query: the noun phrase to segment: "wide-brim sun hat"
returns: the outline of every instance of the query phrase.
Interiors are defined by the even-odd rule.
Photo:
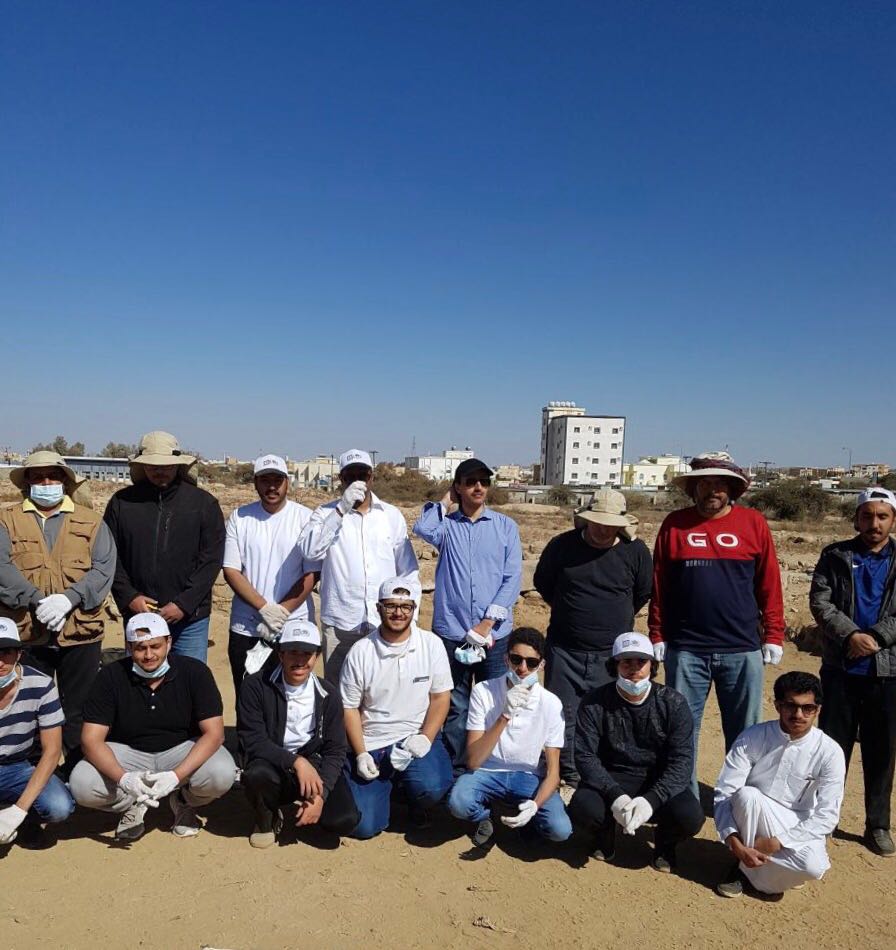
[[[716,476],[727,478],[731,487],[730,496],[733,501],[739,498],[749,487],[750,481],[743,469],[735,463],[728,452],[720,451],[702,453],[693,457],[690,462],[691,471],[683,473],[673,478],[672,484],[692,497],[696,482],[699,478]]]
[[[129,465],[132,481],[137,482],[145,479],[144,465],[165,466],[174,465],[183,468],[183,476],[195,484],[196,474],[197,458],[184,452],[180,447],[176,437],[169,433],[159,430],[145,434],[141,439],[137,452],[129,458]]]
[[[588,522],[609,526],[623,528],[627,527],[631,524],[630,516],[626,515],[627,502],[623,493],[615,489],[603,488],[597,491],[589,504],[578,509],[574,512],[573,516],[576,527],[582,528]]]
[[[30,454],[22,465],[11,470],[9,474],[10,482],[25,493],[28,488],[26,481],[26,471],[33,468],[56,467],[62,470],[65,475],[67,493],[71,494],[83,481],[57,452],[50,450],[41,450]]]

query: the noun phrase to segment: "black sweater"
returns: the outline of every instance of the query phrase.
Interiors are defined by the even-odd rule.
[[[553,644],[576,650],[605,650],[610,648],[617,635],[633,629],[635,615],[649,599],[652,583],[652,560],[647,546],[639,539],[632,541],[621,538],[619,543],[608,549],[596,549],[583,541],[579,528],[554,537],[544,549],[534,575],[534,586],[552,609],[547,635]]]

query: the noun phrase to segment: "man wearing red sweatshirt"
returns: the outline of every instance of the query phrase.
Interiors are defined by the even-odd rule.
[[[715,684],[727,754],[740,732],[761,720],[763,663],[778,664],[783,656],[784,619],[780,573],[770,529],[760,512],[734,504],[748,487],[749,479],[726,452],[712,452],[693,457],[690,470],[673,481],[693,499],[694,506],[671,513],[662,524],[655,543],[653,589],[648,623],[656,659],[666,662],[666,683],[686,697],[694,718],[695,769],[691,786],[696,795],[696,750],[703,711],[711,684]]]

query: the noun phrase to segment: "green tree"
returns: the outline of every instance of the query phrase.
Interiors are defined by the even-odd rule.
[[[891,472],[882,478],[880,481],[881,486],[892,491],[896,491],[896,472]]]
[[[44,451],[52,451],[63,456],[83,456],[85,453],[85,447],[83,442],[77,442],[69,444],[66,438],[61,435],[57,435],[51,443],[40,443],[31,448],[31,452]]]
[[[548,504],[560,506],[568,506],[574,503],[575,497],[573,493],[567,486],[558,484],[551,487],[546,494],[546,500]]]
[[[117,443],[110,441],[106,445],[100,452],[100,456],[108,458],[123,458],[133,455],[136,451],[136,446],[123,443]]]

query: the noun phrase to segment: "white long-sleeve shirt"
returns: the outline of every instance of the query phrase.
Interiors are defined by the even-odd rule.
[[[366,515],[354,510],[342,517],[336,509],[337,501],[325,504],[314,511],[299,539],[299,547],[306,561],[322,561],[320,586],[321,622],[343,631],[358,631],[365,623],[372,629],[380,624],[376,608],[381,582],[395,576],[404,576],[419,589],[418,563],[408,536],[406,523],[400,511],[371,493],[371,505]]]
[[[745,785],[756,788],[775,802],[793,811],[799,818],[798,824],[777,836],[785,848],[796,848],[832,833],[838,822],[846,774],[843,752],[838,744],[819,729],[813,727],[805,737],[793,740],[781,729],[778,720],[773,720],[750,727],[739,736],[727,755],[716,785],[714,797],[714,818],[721,842],[738,831],[731,808],[731,796]]]

